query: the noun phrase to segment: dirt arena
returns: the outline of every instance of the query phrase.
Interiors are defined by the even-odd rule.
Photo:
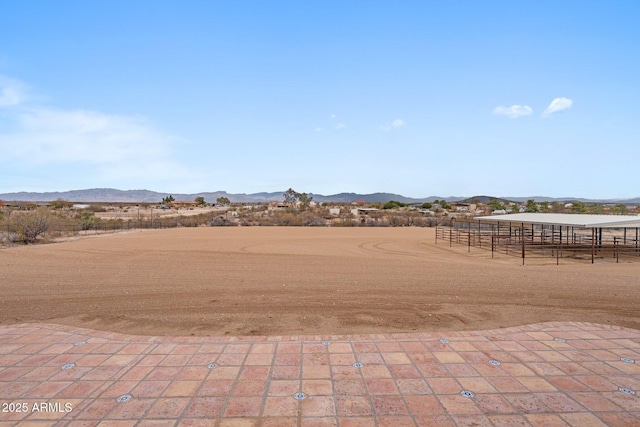
[[[504,255],[492,260],[488,252],[434,243],[434,228],[333,228],[235,227],[231,228],[190,228],[142,231],[83,238],[61,243],[0,249],[0,324],[47,322],[135,334],[162,335],[299,335],[489,329],[548,321],[580,321],[617,325],[640,329],[640,262],[613,264],[564,261],[558,266],[550,259],[536,265],[520,265],[521,260]]]

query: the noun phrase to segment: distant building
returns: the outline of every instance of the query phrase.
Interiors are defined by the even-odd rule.
[[[458,212],[475,212],[476,208],[476,204],[466,203],[451,203],[452,209],[453,209]]]
[[[357,208],[355,209],[351,209],[351,211],[352,215],[356,216],[363,215],[368,215],[369,213],[379,211],[379,209],[375,208]]]

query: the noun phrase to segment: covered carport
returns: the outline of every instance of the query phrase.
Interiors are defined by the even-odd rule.
[[[554,256],[558,262],[563,256],[579,259],[590,259],[593,264],[597,258],[619,261],[620,257],[640,257],[640,216],[619,215],[566,214],[548,213],[521,213],[517,214],[474,217],[473,221],[453,223],[448,233],[442,230],[435,235],[443,240],[458,243],[467,244],[469,248],[478,247],[496,252],[522,257],[523,263],[527,256]]]

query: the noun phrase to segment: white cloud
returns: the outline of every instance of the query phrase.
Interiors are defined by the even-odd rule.
[[[330,117],[332,119],[334,119],[338,116],[335,114],[331,114]]]
[[[96,179],[121,181],[125,179],[166,180],[168,175],[179,180],[194,177],[194,172],[184,167],[173,159],[176,144],[184,141],[161,130],[142,118],[107,114],[99,111],[77,110],[62,110],[26,102],[25,85],[14,80],[2,79],[0,83],[0,106],[3,106],[4,129],[0,130],[0,165],[5,164],[15,169],[17,165],[36,166],[42,170],[55,170],[62,175],[77,168],[87,168],[94,173]]]
[[[545,110],[541,116],[545,117],[555,113],[571,108],[573,102],[571,99],[564,97],[558,97],[553,99],[549,106]]]
[[[513,119],[525,116],[529,116],[533,113],[533,109],[527,105],[513,105],[509,107],[498,106],[493,111],[493,115],[501,115],[506,116]]]
[[[16,80],[0,76],[0,107],[8,107],[17,105],[23,102],[26,97],[26,85]]]
[[[396,129],[404,127],[407,124],[401,119],[395,119],[391,124],[387,123],[386,123],[378,128],[381,130],[387,132],[393,130],[391,129]]]
[[[336,128],[336,129],[341,130],[339,129],[344,129],[346,126],[347,125],[341,123],[337,125]]]
[[[323,129],[321,127],[317,127],[313,130],[315,130],[315,132],[323,132]]]
[[[401,119],[397,119],[393,121],[391,125],[394,128],[400,128],[405,126],[405,122]]]

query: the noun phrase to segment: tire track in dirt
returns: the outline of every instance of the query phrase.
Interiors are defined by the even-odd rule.
[[[580,321],[640,328],[640,264],[606,264],[520,265],[520,259],[504,256],[492,260],[488,251],[460,246],[434,245],[434,229],[404,228],[319,228],[255,227],[229,228],[225,227],[152,231],[74,240],[56,244],[8,248],[0,253],[0,324],[29,321],[58,323],[134,333],[168,335],[282,334],[363,333],[442,330],[487,329],[553,320]]]

